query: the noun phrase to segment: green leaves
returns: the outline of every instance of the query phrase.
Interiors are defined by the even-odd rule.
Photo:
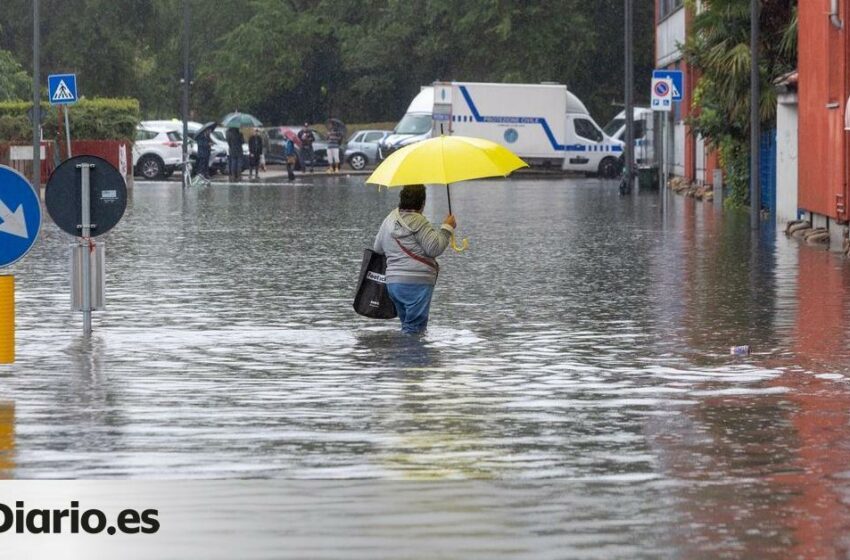
[[[504,0],[185,0],[191,9],[191,63],[194,83],[190,103],[198,120],[215,119],[237,108],[251,113],[271,124],[321,120],[333,112],[350,121],[377,121],[398,119],[421,86],[437,80],[541,82],[562,82],[583,99],[597,119],[603,121],[621,109],[612,103],[623,99],[623,0],[536,0],[532,3]],[[42,0],[42,68],[44,73],[77,72],[82,96],[138,97],[145,118],[169,118],[179,114],[183,0]],[[8,49],[28,68],[31,61],[31,4],[29,0],[2,0],[4,16],[0,47]],[[636,2],[636,98],[646,100],[654,55],[654,14],[652,1]],[[2,71],[0,83],[5,83],[12,74]]]
[[[742,205],[746,202],[749,177],[748,144],[749,140],[751,47],[749,0],[703,0],[704,10],[694,18],[694,32],[683,47],[687,61],[699,71],[701,75],[694,100],[696,115],[688,123],[711,144],[718,146],[731,188],[730,205]],[[773,84],[775,79],[796,67],[796,2],[789,0],[762,0],[760,23],[761,42],[759,56],[760,93],[759,110],[763,126],[772,126],[776,108],[776,94]]]
[[[11,53],[7,51],[0,50],[0,101],[13,100],[19,100],[31,98],[32,94],[32,81],[31,77],[13,57]]]

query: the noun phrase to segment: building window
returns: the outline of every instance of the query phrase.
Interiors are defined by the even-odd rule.
[[[683,0],[659,0],[659,19],[662,19],[666,17],[679,9],[683,6]]]

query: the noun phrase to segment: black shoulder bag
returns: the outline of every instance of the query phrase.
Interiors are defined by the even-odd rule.
[[[378,319],[391,319],[397,317],[394,305],[388,294],[385,274],[386,270],[386,256],[365,248],[361,266],[360,275],[355,294],[353,305],[355,311],[362,316]]]

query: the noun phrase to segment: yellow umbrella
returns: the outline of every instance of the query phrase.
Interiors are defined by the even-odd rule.
[[[456,182],[489,177],[506,176],[527,164],[509,150],[497,143],[482,139],[459,136],[441,136],[400,148],[378,166],[366,182],[388,187],[395,187],[413,184],[443,184],[447,186],[448,207],[451,214],[450,184]],[[468,240],[464,239],[460,248],[452,237],[452,247],[457,251],[463,251],[468,245]]]

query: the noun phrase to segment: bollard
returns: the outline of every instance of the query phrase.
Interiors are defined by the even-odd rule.
[[[15,404],[11,401],[0,401],[0,480],[10,478],[15,467]]]
[[[15,359],[15,325],[14,276],[10,275],[0,275],[0,363],[5,364],[13,363]]]
[[[715,208],[722,209],[723,205],[723,174],[722,170],[717,169],[713,171],[713,199]]]

